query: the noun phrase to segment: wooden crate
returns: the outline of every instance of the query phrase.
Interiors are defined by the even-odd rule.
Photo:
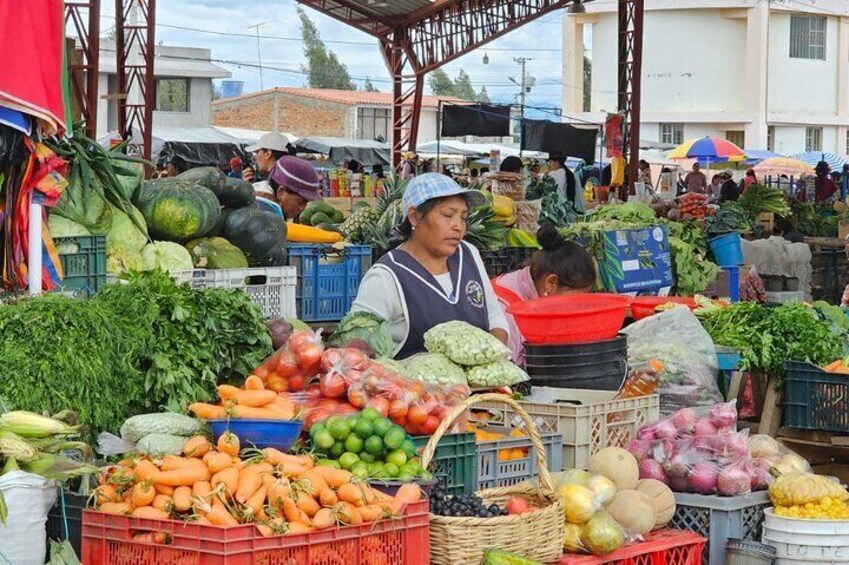
[[[762,229],[765,234],[771,234],[773,230],[775,222],[774,214],[769,212],[761,212],[758,217],[758,221]]]

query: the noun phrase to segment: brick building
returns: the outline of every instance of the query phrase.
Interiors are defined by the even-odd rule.
[[[392,132],[392,97],[390,93],[280,87],[215,101],[212,105],[213,125],[242,128],[256,130],[290,132],[298,137],[321,136],[341,137],[372,140],[381,138],[390,143]],[[421,143],[437,139],[437,118],[440,97],[424,96],[418,140]],[[451,98],[441,98],[445,101],[457,101]]]

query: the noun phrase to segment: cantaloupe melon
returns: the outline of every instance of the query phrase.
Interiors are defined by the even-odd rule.
[[[639,480],[639,470],[636,458],[625,449],[617,447],[607,447],[592,456],[588,470],[593,473],[601,474],[614,482],[618,490],[624,490],[635,489]]]
[[[655,510],[656,520],[653,530],[664,528],[674,516],[676,507],[674,495],[670,488],[662,482],[652,479],[644,479],[639,481],[637,490],[645,495],[650,499]]]
[[[646,534],[652,530],[656,523],[656,515],[652,502],[646,494],[635,490],[622,490],[616,494],[606,510],[628,533],[641,536]]]

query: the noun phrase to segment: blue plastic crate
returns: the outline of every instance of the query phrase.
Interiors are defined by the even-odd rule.
[[[501,440],[481,441],[477,443],[477,490],[509,486],[536,478],[539,472],[534,448],[529,437],[508,437],[512,429],[487,427],[487,431],[503,433],[508,436]],[[558,472],[562,470],[562,449],[563,435],[558,433],[539,434],[546,453],[547,467],[550,472]],[[507,454],[512,450],[523,450],[525,455],[520,458],[508,458]]]
[[[372,264],[371,246],[357,245],[340,248],[331,245],[319,244],[288,244],[288,264],[297,268],[298,285],[296,291],[298,319],[307,322],[338,321],[348,312],[355,298],[362,278]]]
[[[739,274],[740,268],[735,266],[736,267],[721,267],[725,271],[729,273],[729,297],[732,302],[739,302],[739,295],[740,283]]]

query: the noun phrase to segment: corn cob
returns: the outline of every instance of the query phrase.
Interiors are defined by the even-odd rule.
[[[37,450],[20,436],[12,432],[0,429],[0,455],[3,458],[13,459],[22,462],[29,462],[35,460],[38,454]]]
[[[22,411],[12,411],[0,415],[0,430],[4,430],[13,432],[24,438],[43,438],[55,435],[77,435],[79,432],[79,426],[70,426],[62,422],[30,412]]]

